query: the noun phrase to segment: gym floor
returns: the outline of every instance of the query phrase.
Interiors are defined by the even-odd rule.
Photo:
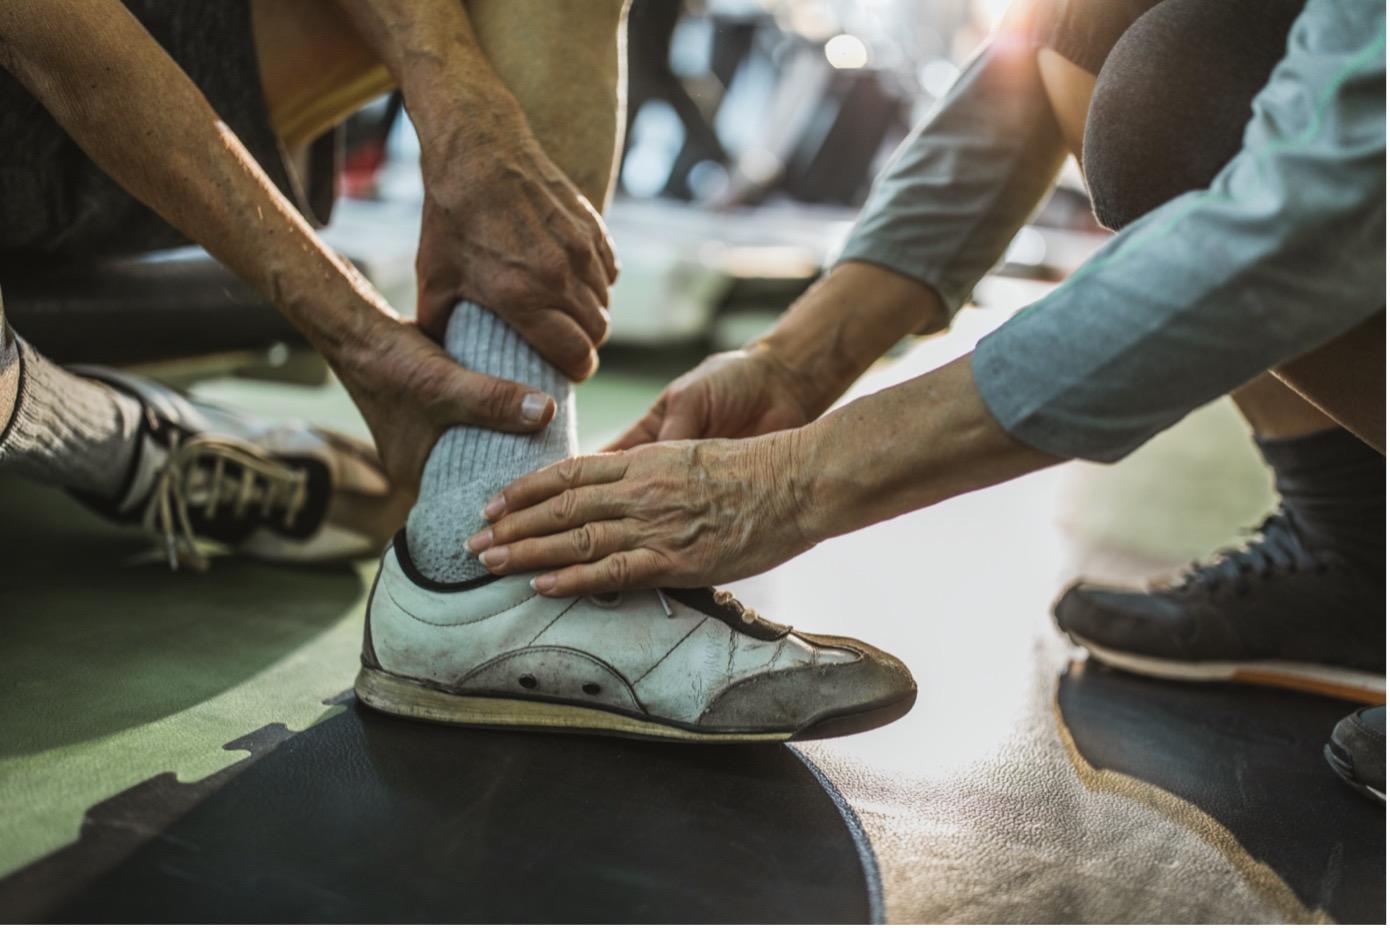
[[[350,693],[372,565],[298,572],[222,557],[207,574],[175,573],[147,558],[144,537],[99,523],[61,494],[11,481],[0,483],[8,517],[0,530],[0,694],[0,918],[9,921],[1112,922],[1385,921],[1385,813],[1347,789],[1324,767],[1320,745],[1349,705],[1324,698],[1226,686],[1186,687],[1133,678],[1088,664],[1050,625],[1050,601],[1077,571],[1130,581],[1207,552],[1256,521],[1270,502],[1266,482],[1229,407],[1206,408],[1116,468],[1068,465],[835,540],[768,574],[733,585],[745,603],[806,630],[857,635],[901,656],[921,688],[915,711],[885,730],[793,747],[700,748],[606,739],[467,731],[390,720],[355,706]],[[583,444],[595,449],[633,418],[692,357],[616,357],[578,393]],[[875,390],[961,354],[1038,286],[993,280],[950,336],[922,342],[868,374],[855,393]],[[361,424],[342,391],[220,379],[198,386],[208,398],[360,432]]]

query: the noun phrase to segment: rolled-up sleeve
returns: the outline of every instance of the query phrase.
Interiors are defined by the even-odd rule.
[[[877,181],[838,261],[856,260],[878,264],[933,287],[952,316],[969,297],[974,285],[998,262],[1014,236],[1053,184],[1066,151],[1039,76],[1030,24],[1021,21],[1002,28],[968,66],[944,98],[900,146]]]
[[[1182,195],[1128,226],[1060,287],[980,342],[972,360],[975,381],[991,413],[1013,436],[1052,455],[1108,461],[1120,458],[1197,407],[1236,388],[1263,371],[1324,344],[1381,311],[1385,302],[1385,7],[1377,0],[1311,0],[1290,33],[1288,52],[1258,96],[1239,152],[1206,189]]]

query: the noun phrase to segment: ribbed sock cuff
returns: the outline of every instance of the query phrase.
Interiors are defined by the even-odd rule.
[[[140,412],[139,403],[99,383],[72,374],[52,363],[20,339],[18,343],[22,377],[11,422],[0,446],[0,465],[41,482],[108,496],[118,491],[134,448]]]
[[[1348,431],[1336,428],[1294,438],[1257,440],[1260,451],[1275,474],[1275,487],[1306,540],[1315,546],[1335,549],[1357,559],[1382,565],[1385,548],[1385,457]]]
[[[484,567],[464,549],[464,542],[486,524],[480,512],[490,497],[514,479],[573,454],[577,448],[572,387],[568,380],[540,357],[521,336],[489,311],[466,301],[456,307],[448,325],[444,345],[449,354],[468,369],[537,387],[555,398],[558,407],[553,422],[536,434],[513,434],[472,427],[452,427],[438,440],[425,465],[418,500],[407,521],[407,540],[412,558],[423,574],[439,582],[460,582],[486,575]]]

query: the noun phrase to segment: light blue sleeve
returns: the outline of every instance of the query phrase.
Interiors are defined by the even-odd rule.
[[[1224,395],[1262,372],[1320,346],[1381,311],[1385,303],[1385,6],[1378,0],[1311,0],[1291,30],[1287,54],[1256,98],[1241,150],[1206,189],[1182,195],[1125,228],[1063,285],[980,342],[972,362],[976,383],[992,415],[1016,438],[1054,455],[1108,461],[1120,458],[1203,403]]]
[[[999,261],[1013,237],[1034,211],[1055,180],[1066,151],[1042,85],[1035,58],[1036,50],[1023,24],[995,35],[923,122],[904,141],[877,180],[838,261],[858,260],[880,265],[931,286],[941,298],[949,315],[954,316],[980,279]]]

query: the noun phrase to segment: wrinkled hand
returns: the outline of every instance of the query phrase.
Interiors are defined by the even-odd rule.
[[[540,594],[557,597],[657,586],[691,587],[725,582],[762,572],[812,547],[801,525],[800,483],[796,474],[798,431],[739,441],[718,440],[656,444],[630,451],[569,459],[512,482],[484,511],[492,524],[467,543],[491,572],[501,574],[547,570],[531,583]]]
[[[646,414],[605,450],[624,450],[653,442],[713,437],[744,438],[799,427],[811,421],[822,409],[800,377],[765,349],[758,347],[715,354],[671,383],[661,394]]]
[[[496,378],[463,368],[414,325],[382,314],[373,317],[362,337],[327,357],[363,415],[393,486],[416,494],[425,460],[441,433],[452,425],[475,425],[507,432],[533,432],[548,424],[555,414],[555,399],[526,385]]]
[[[521,118],[492,126],[467,124],[462,131],[431,142],[422,153],[425,197],[417,262],[419,326],[441,341],[453,304],[468,298],[500,315],[552,364],[575,381],[585,379],[597,366],[596,348],[607,338],[609,290],[618,272],[612,241],[596,209],[543,151]]]

